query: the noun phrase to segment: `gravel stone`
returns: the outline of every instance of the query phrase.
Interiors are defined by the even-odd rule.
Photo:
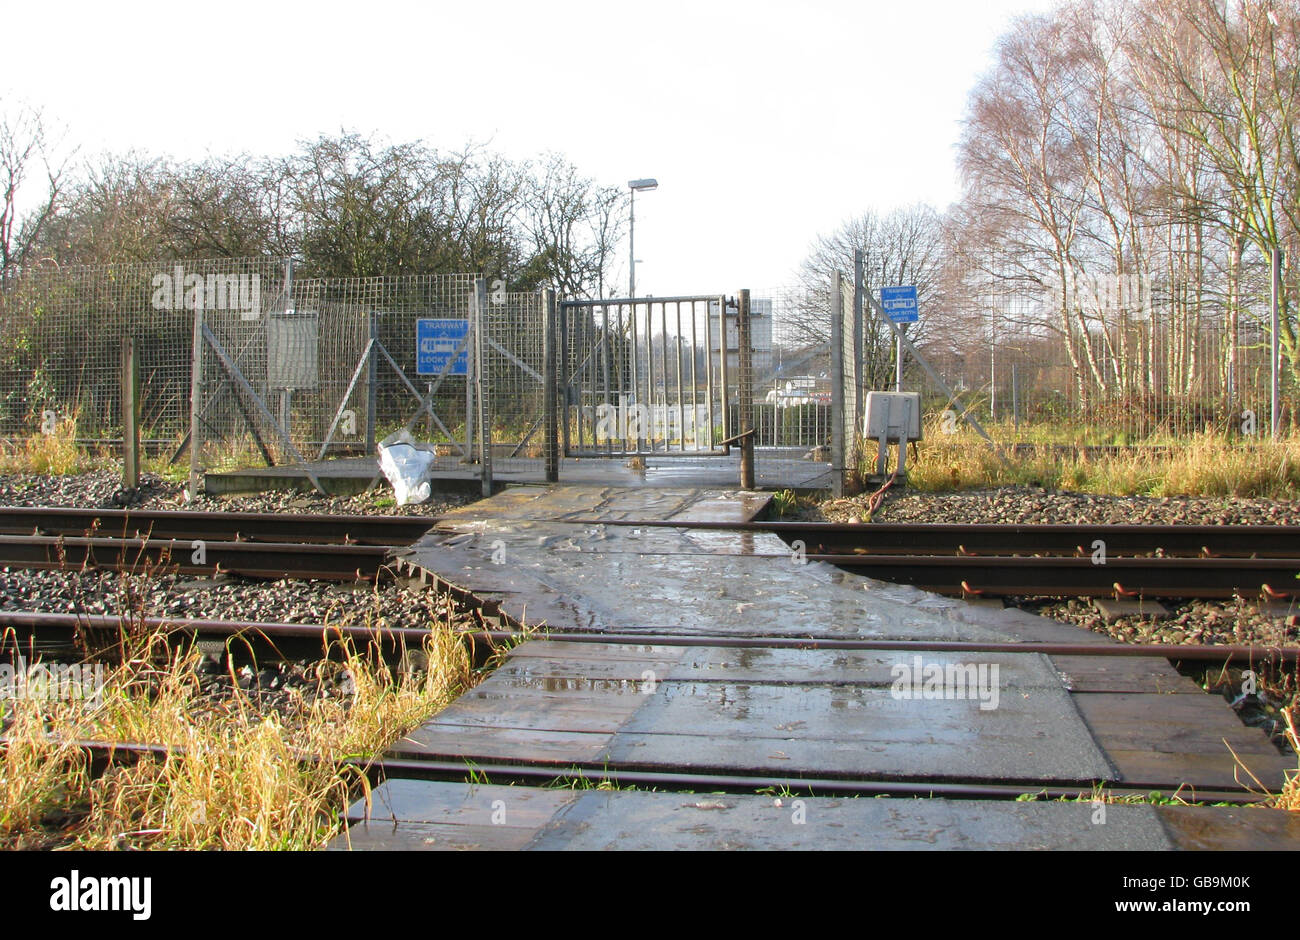
[[[474,501],[480,497],[470,494],[436,492],[424,503],[399,507],[393,504],[391,487],[384,483],[371,492],[347,497],[327,497],[290,491],[277,491],[241,496],[221,497],[202,495],[188,505],[184,500],[185,484],[169,482],[153,474],[142,474],[139,487],[130,494],[122,494],[120,472],[113,470],[95,470],[83,474],[62,476],[30,475],[0,476],[0,506],[24,507],[45,506],[97,508],[185,509],[214,511],[407,515],[437,515]]]
[[[920,493],[897,487],[888,491],[883,505],[871,518],[871,522],[922,522],[1007,524],[1013,523],[1102,524],[1251,524],[1300,525],[1300,500],[1279,501],[1259,498],[1110,496],[1018,486],[939,493]],[[867,517],[867,496],[828,500],[801,515],[810,521],[844,522]]]
[[[191,575],[137,574],[96,570],[44,571],[0,568],[0,610],[316,624],[384,624],[415,628],[443,620],[449,605],[430,592],[413,592],[397,584],[338,584],[333,582],[288,580],[260,582],[223,574],[197,578]],[[471,495],[435,493],[427,503],[402,507],[392,505],[389,487],[347,498],[280,492],[225,498],[202,496],[191,505],[184,502],[182,485],[143,473],[139,488],[123,493],[117,470],[99,470],[71,476],[18,475],[0,476],[0,506],[177,509],[220,511],[404,515],[437,515],[475,500]],[[322,696],[348,704],[356,693],[355,680],[342,664],[325,660],[291,660],[256,670],[246,664],[232,673],[220,650],[199,660],[197,678],[211,714],[240,688],[264,718],[276,714],[282,724],[292,722],[298,703],[312,704]],[[454,623],[471,625],[474,615],[452,607]],[[60,662],[59,655],[49,655],[46,662]],[[196,718],[206,713],[201,705]]]

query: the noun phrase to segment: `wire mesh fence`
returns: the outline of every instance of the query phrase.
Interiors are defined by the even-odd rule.
[[[120,346],[132,337],[140,364],[142,435],[183,452],[194,423],[199,466],[212,469],[374,454],[376,443],[401,428],[434,445],[443,468],[480,461],[485,439],[500,470],[540,471],[545,440],[545,339],[541,294],[492,291],[472,274],[299,280],[286,259],[249,258],[114,264],[31,270],[0,295],[0,436],[21,438],[64,421],[83,439],[110,440],[121,434]],[[1000,442],[1139,444],[1195,433],[1268,434],[1271,389],[1269,269],[1266,260],[1244,262],[1232,286],[1166,275],[1031,271],[1006,259],[950,255],[922,291],[921,318],[906,333],[941,382],[905,355],[901,386],[922,392],[927,416],[968,407]],[[734,310],[720,312],[716,297],[591,306],[556,339],[569,386],[580,380],[578,396],[561,382],[564,432],[596,434],[596,407],[644,404],[660,450],[710,448],[739,430],[739,400],[708,385],[736,387]],[[892,332],[864,296],[880,288],[846,272],[837,304],[829,276],[825,282],[751,291],[752,415],[759,452],[825,456],[839,426],[850,466],[865,391],[893,387],[897,361]],[[1300,394],[1295,369],[1284,359],[1280,382],[1282,430],[1293,428]],[[477,428],[476,381],[485,395],[486,436]],[[1294,296],[1296,271],[1289,268],[1282,286]],[[194,370],[196,314],[202,355]],[[642,441],[630,451],[657,452]],[[481,349],[471,332],[481,324]]]
[[[789,286],[752,290],[755,440],[759,450],[778,456],[803,456],[815,448],[829,448],[832,433],[831,394],[832,370],[829,330],[830,284],[820,290]]]
[[[509,292],[498,290],[488,292],[479,320],[484,340],[480,362],[485,372],[483,385],[488,396],[485,410],[489,417],[493,472],[535,472],[543,469],[545,429],[545,382],[543,296],[540,292]]]
[[[416,275],[391,277],[282,281],[274,298],[256,318],[240,311],[200,311],[204,333],[202,365],[196,372],[199,395],[200,467],[218,470],[257,463],[301,463],[330,456],[372,455],[383,438],[403,429],[436,445],[437,461],[456,462],[468,456],[466,338],[472,275]],[[448,333],[452,334],[451,349],[443,348]]]
[[[968,409],[999,443],[1144,444],[1201,433],[1268,435],[1271,397],[1270,306],[1266,269],[1246,270],[1230,305],[1227,292],[1175,279],[1135,275],[1034,272],[1003,260],[953,255],[944,259],[937,282],[923,286],[919,322],[904,326],[905,334],[939,377],[938,383],[904,351],[901,388],[922,393],[926,415]],[[753,292],[755,297],[773,297],[773,368],[758,383],[759,441],[774,447],[786,442],[811,445],[813,436],[826,433],[814,417],[807,429],[791,434],[787,429],[807,398],[828,395],[835,383],[830,275],[825,284]],[[893,333],[865,299],[860,323],[850,325],[853,277],[844,273],[838,361],[856,364],[857,382],[842,384],[843,420],[859,415],[866,390],[895,388],[898,352]],[[1300,384],[1282,356],[1280,430],[1294,429]],[[879,284],[863,286],[879,300]]]
[[[202,469],[293,463],[329,456],[373,453],[377,441],[403,427],[437,444],[440,458],[463,460],[468,450],[466,342],[473,274],[295,280],[287,259],[249,258],[102,265],[31,271],[0,296],[0,435],[15,437],[36,433],[53,420],[73,422],[78,438],[110,441],[120,436],[120,348],[123,337],[133,337],[140,363],[143,436],[173,443],[177,457],[193,443]],[[448,334],[461,338],[457,357],[438,343]],[[194,349],[202,352],[195,370]],[[191,423],[199,433],[191,443]]]
[[[193,445],[198,470],[306,463],[328,457],[374,455],[377,443],[401,429],[434,446],[436,469],[479,463],[485,439],[500,470],[534,470],[542,468],[544,381],[542,295],[485,290],[480,318],[474,314],[475,274],[296,280],[287,259],[255,258],[105,265],[34,271],[1,296],[0,435],[15,437],[36,433],[50,421],[72,420],[78,436],[110,442],[120,436],[120,347],[123,336],[134,337],[141,367],[144,436],[167,441],[178,458]],[[481,369],[489,433],[480,438],[474,386],[476,369]],[[484,332],[481,355],[473,343],[475,324]]]
[[[263,310],[275,297],[284,266],[274,259],[223,259],[179,262],[131,263],[58,268],[50,265],[27,273],[0,296],[0,436],[13,437],[35,433],[53,417],[58,422],[71,421],[81,439],[118,438],[121,424],[120,348],[123,337],[133,337],[140,363],[143,437],[180,443],[188,428],[190,408],[190,365],[193,316],[197,305],[235,313]]]
[[[1208,281],[1108,272],[1026,272],[1005,259],[953,258],[945,266],[941,308],[933,311],[918,346],[946,383],[959,392],[998,440],[1101,444],[1136,444],[1202,433],[1268,433],[1271,392],[1269,295],[1258,286],[1267,280],[1264,270],[1246,271],[1242,285],[1232,303]],[[1281,369],[1282,430],[1294,427],[1298,387],[1293,370]],[[925,390],[927,403],[937,408],[946,396],[915,363],[905,363],[905,385]]]

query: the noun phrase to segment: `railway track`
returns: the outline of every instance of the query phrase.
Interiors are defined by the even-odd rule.
[[[1100,564],[1087,557],[999,556],[954,556],[915,554],[881,555],[836,555],[810,554],[805,557],[849,568],[862,575],[951,596],[989,597],[1012,596],[1229,599],[1236,596],[1257,597],[1279,602],[1300,599],[1296,576],[1300,571],[1300,558],[1252,558],[1112,557]]]
[[[596,766],[475,762],[472,774],[496,783],[530,787],[549,786],[558,782],[582,780],[591,788],[599,784],[690,793],[706,792],[741,794],[784,792],[794,796],[848,796],[964,800],[1022,800],[1027,793],[1041,799],[1068,800],[1095,798],[1097,787],[1068,781],[1027,781],[1015,784],[980,781],[903,780],[742,774],[672,768],[631,768]],[[344,758],[333,763],[352,768],[369,778],[372,785],[387,779],[466,781],[465,762],[383,756],[376,758]],[[1150,798],[1153,790],[1205,802],[1245,805],[1263,802],[1268,795],[1246,789],[1185,788],[1176,782],[1155,780],[1135,785],[1106,786],[1105,791],[1110,798]],[[160,760],[185,752],[182,747],[124,741],[79,740],[73,744],[91,758],[91,770],[97,775],[114,766],[128,765],[141,760]],[[317,754],[300,754],[299,759],[305,764],[322,760]]]
[[[789,543],[804,541],[807,551],[826,554],[1037,555],[1093,556],[1097,541],[1104,542],[1107,555],[1161,555],[1185,557],[1300,557],[1300,526],[1259,525],[1006,524],[884,523],[827,523],[792,521],[714,522],[698,523],[664,522],[631,522],[589,519],[565,519],[576,524],[741,532],[773,532]]]
[[[437,517],[329,514],[304,514],[159,510],[0,507],[0,535],[110,536],[167,539],[201,538],[222,541],[247,541],[379,545],[409,544],[435,524]]]
[[[225,574],[272,580],[291,578],[342,581],[369,580],[379,576],[388,562],[390,550],[387,546],[228,541],[216,541],[201,537],[179,539],[42,536],[7,536],[0,536],[0,566],[44,570],[95,568],[122,571],[147,571],[206,576]]]
[[[623,522],[577,519],[578,524],[777,534],[803,557],[851,569],[866,576],[954,596],[1048,596],[1228,598],[1238,595],[1280,601],[1300,599],[1300,526],[907,524],[858,524],[773,521],[723,523]],[[0,508],[0,566],[54,569],[88,566],[128,569],[161,565],[177,573],[200,575],[221,572],[265,579],[300,578],[351,580],[377,577],[387,564],[390,551],[413,542],[439,522],[436,517],[170,511]]]
[[[1066,596],[1224,599],[1239,595],[1277,601],[1300,600],[1300,526],[1071,525],[819,523],[774,521],[735,523],[612,522],[607,520],[565,520],[587,525],[624,526],[746,533],[772,532],[790,544],[794,558],[830,563],[870,577],[952,596]]]
[[[1132,644],[1073,643],[869,640],[817,637],[686,636],[648,632],[630,633],[551,633],[546,636],[572,643],[707,647],[745,649],[867,650],[901,652],[936,652],[970,654],[1023,653],[1111,658],[1158,657],[1176,661],[1247,665],[1275,661],[1285,664],[1300,663],[1300,647],[1277,648],[1256,645]],[[139,621],[136,626],[184,637],[222,641],[232,637],[260,637],[269,640],[316,641],[333,636],[361,643],[418,645],[430,632],[421,627],[327,625],[149,617]],[[118,616],[17,611],[0,611],[0,630],[49,637],[99,632],[107,636],[116,635],[124,622]],[[477,627],[458,631],[470,642],[489,649],[526,639],[528,632]]]
[[[800,795],[842,795],[995,800],[1015,800],[1029,793],[1052,799],[1096,796],[1093,783],[1063,776],[1052,779],[961,779],[794,772],[787,775],[731,770],[726,766],[679,765],[674,761],[577,763],[509,759],[474,763],[475,772],[498,784],[545,785],[561,779],[611,782],[619,786],[670,790],[745,793],[782,791]],[[768,648],[852,649],[967,653],[1032,652],[1056,656],[1128,657],[1156,655],[1174,660],[1234,661],[1256,665],[1271,658],[1294,662],[1297,650],[1275,650],[1258,647],[1132,647],[1107,644],[987,643],[937,643],[933,641],[815,640],[766,637],[685,637],[678,635],[587,635],[563,635],[564,640],[606,646],[611,643]],[[239,638],[269,641],[273,649],[285,639],[320,641],[326,633],[344,634],[400,650],[404,639],[418,641],[425,631],[413,628],[329,630],[313,625],[194,621],[157,621],[182,634],[190,632],[200,638]],[[465,782],[465,762],[437,754],[422,756],[388,753],[376,759],[357,759],[356,768],[370,775],[372,781],[399,778]],[[1241,804],[1261,801],[1265,796],[1251,786],[1199,786],[1189,791],[1179,777],[1151,775],[1106,787],[1109,795],[1147,797],[1151,791],[1182,792],[1190,799]],[[111,765],[161,757],[177,749],[146,742],[118,741],[78,741],[98,773]],[[0,628],[21,625],[46,630],[49,626],[111,629],[116,618],[36,614],[0,615]],[[483,655],[521,635],[510,631],[467,629],[461,635]],[[308,763],[320,758],[305,752],[300,758]]]
[[[669,525],[673,528],[774,532],[791,544],[802,541],[804,557],[847,567],[867,575],[952,594],[1145,593],[1151,596],[1225,596],[1279,582],[1270,592],[1285,597],[1300,566],[1300,528],[1193,527],[1063,526],[826,525],[761,522],[742,525]],[[0,563],[38,566],[171,564],[179,573],[210,574],[217,570],[257,577],[325,577],[337,580],[377,576],[391,560],[390,547],[410,544],[438,522],[431,518],[233,514],[117,511],[0,511]],[[795,773],[783,776],[747,771],[731,772],[722,764],[693,767],[673,761],[600,765],[504,760],[474,765],[493,780],[535,787],[565,777],[668,790],[749,793],[777,790],[797,794],[1012,800],[1028,792],[1056,798],[1090,797],[1093,789],[1063,775],[1047,780],[937,779]],[[1295,664],[1299,651],[1252,646],[1132,645],[1089,643],[994,643],[747,636],[683,636],[633,628],[619,633],[553,634],[564,641],[608,645],[895,651],[899,653],[1039,653],[1051,656],[1136,657],[1246,666],[1271,661]],[[234,637],[285,652],[340,636],[391,651],[418,645],[428,631],[415,626],[373,628],[149,617],[140,627],[225,643]],[[34,636],[101,634],[111,638],[122,626],[117,616],[0,612],[0,631],[25,631]],[[427,759],[389,755],[356,765],[372,777],[465,781],[465,763],[440,754]],[[87,741],[80,744],[97,767],[160,756],[169,749],[148,743]],[[1154,775],[1129,779],[1110,791],[1115,797],[1177,790],[1178,778]],[[523,634],[481,627],[460,631],[479,657]],[[1197,790],[1194,798],[1235,803],[1258,802],[1259,794],[1226,787]],[[771,564],[790,564],[791,554],[768,549]],[[203,564],[193,562],[195,537],[205,542]],[[1105,541],[1105,564],[1094,564],[1096,540]],[[9,562],[10,553],[28,552],[28,560]],[[479,623],[492,623],[490,605]]]
[[[220,513],[187,511],[44,508],[0,508],[0,566],[54,570],[87,567],[129,570],[160,567],[174,573],[193,575],[224,573],[260,579],[294,578],[345,581],[376,578],[384,571],[391,550],[414,541],[436,521],[426,517],[264,513]]]
[[[867,523],[863,524],[780,521],[686,523],[573,519],[577,524],[747,532],[773,532],[788,542],[803,541],[809,551],[822,554],[1047,555],[1092,555],[1099,540],[1109,555],[1162,555],[1188,557],[1300,557],[1300,526],[1248,525],[1196,525]],[[437,516],[257,513],[162,510],[0,507],[0,534],[85,536],[95,534],[179,539],[200,536],[216,540],[388,545],[409,544],[440,522]]]

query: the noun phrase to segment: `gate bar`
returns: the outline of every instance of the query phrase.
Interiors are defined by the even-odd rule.
[[[740,488],[752,490],[755,486],[755,459],[753,425],[753,387],[750,309],[750,291],[742,288],[738,293],[737,322],[738,344],[738,387],[740,434],[743,438],[741,443]]]
[[[556,308],[556,295],[554,289],[545,289],[542,293],[543,319],[543,374],[544,418],[545,426],[544,435],[545,479],[548,483],[558,482],[559,469],[559,447],[557,403]]]

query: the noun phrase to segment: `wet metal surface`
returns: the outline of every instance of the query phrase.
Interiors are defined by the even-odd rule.
[[[819,562],[804,562],[772,534],[536,521],[550,507],[591,517],[598,507],[626,519],[637,507],[627,495],[590,494],[586,509],[570,494],[545,498],[507,493],[498,513],[476,519],[464,509],[401,555],[405,560],[479,596],[500,599],[503,610],[516,619],[562,631],[666,632],[702,636],[745,635],[982,641],[1049,640],[1105,643],[1104,638],[1012,609],[980,608],[906,587],[865,578]],[[657,493],[658,505],[646,504],[643,511],[669,517],[682,510],[684,500]],[[743,512],[735,501],[713,500],[706,505]],[[706,503],[696,499],[685,507],[698,513]]]
[[[452,511],[443,518],[450,524],[486,521],[521,522],[563,522],[569,519],[647,520],[693,522],[749,522],[761,513],[773,498],[768,494],[733,489],[685,488],[630,488],[621,486],[565,485],[513,487],[488,499]]]
[[[519,850],[527,847],[540,829],[578,796],[572,790],[481,786],[392,779],[373,790],[369,805],[362,799],[350,807],[347,818],[351,827],[326,846],[332,850]]]
[[[641,772],[885,781],[990,782],[1036,790],[1044,784],[1089,787],[1099,781],[1171,792],[1180,788],[1241,790],[1236,753],[1265,784],[1277,790],[1285,780],[1286,764],[1258,731],[1244,727],[1220,701],[1191,690],[1178,674],[1126,658],[1124,671],[1091,669],[1068,679],[1054,660],[1038,653],[736,648],[596,643],[543,639],[522,644],[488,680],[391,747],[389,757],[437,761],[497,762],[559,768],[579,764]]]
[[[1067,785],[1087,794],[1098,783],[1175,791],[1183,784],[1240,791],[1229,743],[1273,784],[1281,779],[1282,763],[1259,732],[1244,728],[1221,702],[1191,692],[1163,660],[1127,660],[1123,665],[1033,652],[762,648],[744,639],[799,638],[1109,645],[1104,637],[1014,610],[977,605],[872,580],[800,558],[771,533],[605,524],[611,521],[739,518],[756,509],[741,493],[579,488],[514,490],[456,513],[405,553],[406,560],[532,626],[544,623],[551,632],[518,647],[492,676],[388,750],[388,758],[521,769],[559,777],[579,766],[593,773],[661,774],[682,780],[798,780],[924,787],[1004,785],[1011,794]],[[1100,826],[1091,804],[988,802],[983,789],[951,790],[972,800],[810,798],[779,804],[771,796],[562,790],[546,820],[540,803],[509,816],[520,788],[425,784],[453,788],[430,798],[413,783],[387,825],[354,826],[354,845],[390,848],[1001,848],[1152,849],[1172,846],[1153,807],[1110,805]],[[655,643],[565,642],[564,633],[665,636]],[[1180,831],[1204,847],[1215,844],[1213,817],[1187,817]],[[482,819],[487,805],[519,823],[494,827]],[[1269,838],[1293,845],[1295,833],[1270,823]]]
[[[1153,806],[1110,805],[1101,825],[1089,803],[811,798],[783,799],[772,796],[551,789],[396,780],[385,783],[374,791],[368,822],[364,802],[349,810],[352,829],[331,844],[331,848],[459,849],[620,850],[816,849],[827,850],[978,850],[1001,849],[1156,850],[1174,848]]]
[[[1105,826],[1094,823],[1090,804],[973,801],[806,798],[797,800],[758,796],[696,796],[679,794],[586,791],[570,804],[528,846],[540,850],[802,849],[815,850],[982,850],[994,849],[1166,850],[1172,847],[1152,807],[1145,806],[1108,806]]]
[[[645,648],[641,659],[629,655],[637,647],[623,647],[620,658],[595,671],[590,664],[516,654],[490,678],[412,734],[392,752],[465,756],[467,729],[478,729],[476,756],[486,760],[537,759],[609,762],[622,767],[774,774],[800,773],[873,779],[963,779],[1088,782],[1115,779],[1115,773],[1093,741],[1049,661],[1039,654],[996,654],[974,658],[935,653],[923,656],[892,652],[752,649]],[[546,752],[534,751],[540,735],[548,736]],[[561,754],[567,734],[573,750],[567,758]]]

